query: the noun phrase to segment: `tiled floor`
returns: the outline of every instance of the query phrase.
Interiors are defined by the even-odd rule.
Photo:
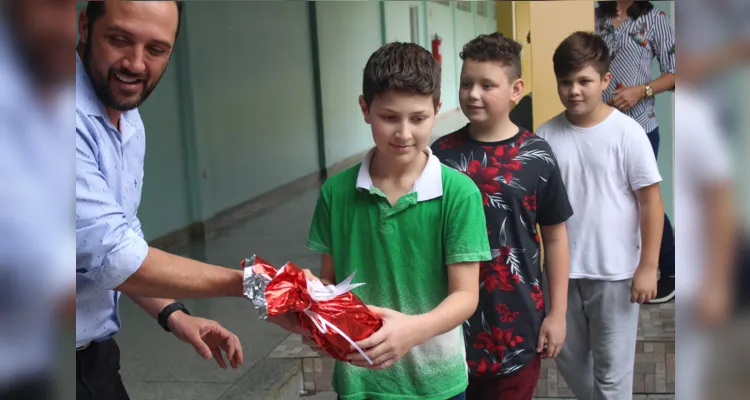
[[[634,385],[634,394],[675,394],[675,364],[674,303],[660,305],[647,305],[642,307],[640,315],[639,334],[636,350]],[[303,372],[303,391],[309,394],[331,391],[331,380],[334,361],[329,358],[319,358],[317,354],[302,344],[300,336],[291,335],[267,356],[268,358],[297,359],[301,363]],[[573,394],[558,371],[553,360],[544,360],[535,396],[553,398],[571,398]]]

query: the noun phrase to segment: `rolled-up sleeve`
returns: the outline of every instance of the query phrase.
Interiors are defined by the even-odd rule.
[[[131,228],[127,217],[123,209],[116,201],[103,175],[98,167],[96,144],[89,133],[77,127],[76,132],[76,262],[77,274],[93,282],[103,290],[115,289],[139,269],[146,257],[148,250],[148,246],[142,235]]]
[[[141,222],[137,216],[134,216],[133,223],[133,230],[140,238],[144,238],[144,234],[143,234]]]
[[[669,20],[663,12],[659,12],[656,16],[653,31],[650,43],[654,53],[659,63],[660,70],[662,74],[669,73],[675,74],[675,36],[674,31]]]

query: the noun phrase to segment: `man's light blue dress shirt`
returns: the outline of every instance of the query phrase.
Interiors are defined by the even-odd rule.
[[[111,123],[104,107],[97,97],[81,60],[76,53],[77,75],[76,96],[76,347],[110,338],[120,330],[120,322],[118,308],[119,292],[113,290],[133,274],[142,264],[148,251],[141,229],[141,225],[136,215],[140,203],[144,172],[145,140],[145,130],[137,109],[122,113],[119,123],[119,130]]]

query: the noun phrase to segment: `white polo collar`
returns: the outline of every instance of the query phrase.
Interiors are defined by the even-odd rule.
[[[441,163],[438,158],[434,156],[430,148],[426,146],[425,151],[428,155],[428,162],[420,175],[415,182],[411,192],[417,192],[417,202],[427,201],[443,196],[442,173]],[[365,156],[360,167],[356,184],[357,189],[371,190],[373,184],[369,170],[371,160],[375,153],[376,148],[372,148]]]

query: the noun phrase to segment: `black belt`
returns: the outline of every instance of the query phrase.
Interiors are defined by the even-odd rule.
[[[76,352],[82,351],[99,344],[114,339],[111,337],[108,338],[99,340],[93,340],[83,345],[76,348]]]

